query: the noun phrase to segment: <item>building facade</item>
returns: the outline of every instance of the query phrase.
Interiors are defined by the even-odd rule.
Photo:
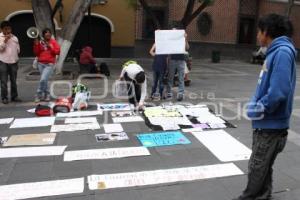
[[[135,42],[135,12],[134,8],[129,6],[127,1],[119,0],[113,0],[105,1],[101,0],[91,6],[91,13],[90,17],[86,14],[75,37],[70,53],[71,55],[76,49],[88,44],[94,48],[94,53],[96,57],[109,57],[132,56]],[[32,14],[31,0],[0,0],[0,21],[4,20],[8,20],[12,23],[14,32],[19,38],[21,46],[21,56],[33,56],[32,47],[33,40],[27,37],[26,30],[30,27],[35,25],[33,14]],[[56,31],[58,34],[66,22],[71,11],[75,0],[62,0],[63,5],[56,14],[54,21]],[[51,0],[52,7],[55,4],[56,0]]]
[[[245,55],[240,56],[249,56],[249,52],[256,48],[257,44],[256,36],[257,32],[257,24],[259,17],[271,13],[275,13],[285,15],[288,4],[288,0],[215,0],[215,3],[207,8],[187,26],[186,31],[188,35],[188,39],[192,44],[192,50],[197,57],[205,56],[207,57],[210,52],[206,50],[220,49],[224,55],[237,55],[244,52],[240,49],[246,49]],[[187,1],[185,0],[148,0],[149,5],[158,17],[164,28],[168,28],[168,25],[173,21],[178,21],[183,17]],[[139,6],[136,13],[136,37],[137,41],[144,41],[144,43],[149,43],[153,42],[153,25],[144,10]],[[293,39],[297,48],[300,48],[300,24],[296,21],[300,19],[300,3],[295,3],[291,10],[290,18],[295,28],[295,33]]]

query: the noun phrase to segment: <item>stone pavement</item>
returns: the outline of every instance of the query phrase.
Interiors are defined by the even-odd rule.
[[[151,156],[102,160],[91,160],[68,162],[63,162],[63,156],[58,156],[27,158],[0,159],[0,185],[72,178],[85,177],[85,184],[87,181],[86,176],[93,174],[103,174],[129,172],[217,164],[222,163],[202,144],[196,138],[189,134],[184,134],[192,143],[188,145],[178,145],[166,147],[150,148]],[[252,140],[250,122],[243,117],[244,112],[243,107],[251,95],[255,88],[261,66],[235,61],[221,61],[221,63],[213,64],[207,60],[193,60],[193,67],[190,77],[192,81],[191,86],[186,88],[186,97],[185,101],[193,103],[205,103],[216,112],[220,114],[226,119],[238,127],[225,129],[228,133],[250,148]],[[163,184],[140,187],[90,191],[86,183],[84,193],[38,198],[42,200],[56,199],[65,200],[183,200],[229,200],[239,195],[244,188],[247,180],[246,175],[168,184]],[[274,200],[295,200],[300,199],[300,128],[299,120],[300,116],[300,94],[298,89],[295,96],[294,109],[288,142],[284,152],[279,155],[274,167]],[[58,133],[54,145],[68,145],[67,150],[81,150],[86,149],[120,147],[141,146],[135,136],[137,133],[150,131],[142,121],[137,123],[126,123],[122,124],[125,131],[130,137],[130,141],[124,141],[104,143],[96,143],[94,135],[103,131],[103,127],[99,130],[94,130]],[[22,60],[20,64],[20,71],[18,79],[19,96],[25,101],[19,104],[11,103],[7,105],[0,104],[0,118],[15,117],[33,117],[33,115],[25,111],[34,107],[33,100],[38,81],[26,81],[26,75],[29,70],[30,61]],[[49,132],[49,127],[18,129],[9,129],[9,125],[0,125],[0,136],[7,136],[15,134],[38,133]],[[83,81],[91,88],[93,95],[100,95],[105,92],[103,79],[88,79]],[[111,76],[108,81],[110,88],[114,80],[118,77],[122,60],[112,59],[107,61],[111,68]],[[105,99],[94,99],[93,102],[121,102],[113,97],[109,88]],[[54,87],[56,95],[67,94],[67,85],[56,84]],[[138,61],[144,66],[147,72],[151,70],[151,59],[139,59]],[[233,162],[246,174],[248,161]],[[97,117],[100,124],[104,122],[104,116]],[[297,75],[297,90],[300,83],[300,75]],[[152,79],[150,75],[148,79],[150,84]]]

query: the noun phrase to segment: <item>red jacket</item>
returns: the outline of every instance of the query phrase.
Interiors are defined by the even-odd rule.
[[[58,43],[54,39],[50,39],[49,43],[49,47],[45,46],[42,41],[37,44],[34,44],[33,49],[33,50],[35,54],[38,58],[38,62],[46,64],[51,63],[53,63],[54,64],[56,60],[56,55],[59,55],[60,53],[60,47]]]
[[[96,62],[92,54],[92,48],[88,46],[87,46],[83,48],[81,53],[80,56],[80,61],[79,59],[80,64],[86,65],[87,64],[95,64]]]

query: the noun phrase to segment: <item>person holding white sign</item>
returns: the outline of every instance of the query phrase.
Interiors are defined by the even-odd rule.
[[[179,54],[171,54],[170,56],[168,72],[169,73],[168,76],[167,95],[167,99],[171,99],[173,95],[171,89],[173,85],[174,77],[176,70],[177,70],[179,82],[178,89],[177,97],[177,101],[182,101],[184,96],[184,86],[185,66],[185,54],[183,53]],[[185,49],[187,50],[189,49],[189,45],[186,38],[187,38],[187,34],[186,33],[184,34],[185,40]],[[176,28],[173,28],[173,30],[176,30]]]

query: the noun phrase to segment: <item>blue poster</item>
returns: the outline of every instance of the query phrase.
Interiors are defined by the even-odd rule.
[[[169,145],[184,144],[190,144],[191,142],[179,131],[168,131],[166,132],[162,132],[150,133],[140,134],[137,136],[143,146],[148,147],[165,146]]]

